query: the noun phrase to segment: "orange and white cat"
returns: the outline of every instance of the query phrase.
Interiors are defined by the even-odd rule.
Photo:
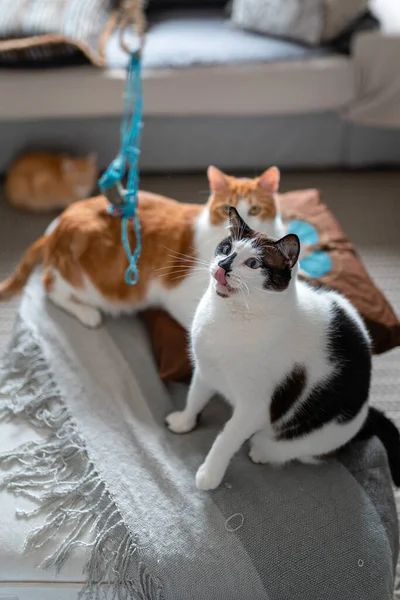
[[[206,205],[185,204],[143,191],[139,195],[138,211],[141,225],[142,251],[138,262],[139,280],[135,286],[126,285],[124,277],[128,263],[121,240],[121,220],[109,214],[107,199],[101,196],[78,202],[66,209],[41,238],[27,250],[14,274],[0,285],[0,299],[7,299],[22,290],[37,262],[42,262],[44,267],[42,279],[47,296],[57,305],[75,316],[86,326],[95,327],[100,324],[102,312],[114,315],[130,313],[152,307],[163,308],[184,327],[188,328],[198,303],[208,284],[208,265],[216,246],[227,233],[229,206],[234,206],[252,228],[275,237],[282,237],[284,231],[276,196],[279,186],[280,172],[274,166],[255,179],[234,178],[211,166],[207,171],[211,193]],[[135,244],[133,226],[129,232],[131,247]]]
[[[95,155],[90,155],[86,157],[71,157],[64,154],[60,155],[42,152],[36,152],[19,156],[11,166],[7,175],[4,189],[7,200],[16,207],[38,212],[65,208],[73,202],[86,198],[92,193],[95,188],[98,174]]]

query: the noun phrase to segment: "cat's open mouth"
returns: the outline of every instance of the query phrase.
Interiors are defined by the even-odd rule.
[[[227,298],[236,292],[236,289],[228,285],[222,285],[218,283],[216,283],[216,292],[220,297]]]
[[[226,276],[226,271],[220,267],[218,267],[213,275],[216,282],[216,293],[221,297],[225,298],[236,292],[236,289],[231,287],[228,283]]]

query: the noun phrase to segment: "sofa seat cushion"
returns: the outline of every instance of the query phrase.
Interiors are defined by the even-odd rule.
[[[228,65],[304,59],[331,54],[330,50],[323,48],[309,48],[308,46],[279,39],[269,36],[263,36],[234,28],[222,10],[195,10],[175,11],[157,12],[151,20],[147,34],[143,62],[145,68],[157,69],[166,68],[179,68],[197,65]],[[106,47],[106,62],[110,68],[125,68],[129,57],[120,46],[119,32],[115,32],[110,38]],[[135,45],[135,34],[127,31],[125,37],[127,43]]]

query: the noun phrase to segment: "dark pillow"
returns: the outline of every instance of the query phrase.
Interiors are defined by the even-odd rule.
[[[379,354],[400,345],[400,323],[393,310],[383,294],[374,284],[351,243],[346,236],[335,218],[321,199],[318,190],[302,190],[279,195],[281,210],[290,230],[296,232],[302,240],[302,253],[300,261],[302,276],[312,283],[325,286],[340,292],[354,304],[363,317],[373,341],[373,353]],[[187,352],[187,332],[166,313],[159,310],[144,312],[144,319],[151,339],[161,378],[167,381],[187,381],[191,374],[191,366]]]
[[[329,43],[336,50],[342,53],[350,55],[352,49],[353,41],[356,35],[364,31],[375,30],[380,28],[380,23],[369,11],[359,17],[352,23],[336,38]]]
[[[192,369],[187,353],[188,333],[167,313],[162,310],[149,310],[142,313],[142,317],[149,334],[158,366],[159,374],[162,380],[187,382],[190,380]]]

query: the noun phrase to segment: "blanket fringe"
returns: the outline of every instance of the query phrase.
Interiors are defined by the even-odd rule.
[[[87,600],[98,600],[110,588],[107,597],[113,600],[163,600],[162,587],[140,560],[140,547],[136,538],[127,528],[121,515],[87,454],[85,446],[61,398],[40,346],[33,333],[19,320],[14,331],[13,341],[0,372],[0,418],[24,417],[36,428],[47,428],[49,435],[43,440],[29,442],[12,451],[0,455],[0,466],[6,473],[0,480],[0,486],[17,495],[32,499],[38,506],[31,511],[17,511],[17,517],[29,519],[39,514],[46,515],[43,525],[32,530],[25,543],[26,552],[41,548],[52,542],[57,546],[39,565],[44,568],[53,566],[59,571],[74,550],[82,546],[87,548],[88,557],[85,569],[86,583],[78,596]]]

